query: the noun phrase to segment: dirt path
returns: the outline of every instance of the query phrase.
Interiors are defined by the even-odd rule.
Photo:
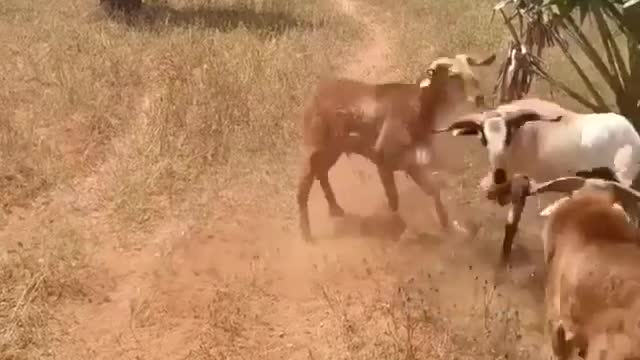
[[[99,295],[87,303],[72,303],[60,317],[77,320],[68,326],[68,339],[56,354],[61,359],[247,359],[304,359],[383,358],[395,342],[393,334],[388,334],[388,317],[372,316],[388,309],[399,286],[411,279],[431,279],[416,286],[414,290],[438,289],[438,299],[458,299],[456,313],[475,304],[474,292],[489,272],[472,254],[473,249],[457,239],[437,237],[414,243],[397,243],[354,236],[331,237],[333,225],[328,219],[326,206],[318,185],[313,187],[310,200],[313,231],[323,239],[316,246],[302,242],[289,215],[267,217],[259,211],[252,213],[231,204],[220,203],[222,215],[204,224],[188,218],[169,218],[148,238],[131,241],[143,245],[131,251],[107,244],[96,257],[97,266],[106,272],[93,285]],[[355,0],[336,0],[343,9],[366,27],[370,36],[341,75],[372,81],[384,81],[391,74],[389,56],[392,50],[385,26],[372,9]],[[383,212],[387,205],[374,166],[357,157],[343,157],[329,174],[337,196],[347,212],[361,214]],[[432,201],[413,184],[397,176],[403,218],[424,228],[435,228]],[[261,191],[239,186],[227,190],[228,195],[249,198]],[[513,297],[525,297],[520,293],[511,293]]]
[[[369,30],[366,32],[370,35],[368,41],[367,46],[363,47],[353,58],[353,60],[344,68],[343,75],[345,76],[372,81],[381,81],[381,74],[383,74],[389,69],[390,42],[387,37],[385,29],[374,16],[365,12],[369,9],[362,9],[363,5],[352,0],[336,0],[345,13],[354,18]]]
[[[107,272],[101,282],[94,283],[94,289],[98,294],[91,303],[71,303],[60,317],[77,319],[68,329],[68,342],[63,343],[56,355],[62,359],[112,359],[160,359],[209,358],[224,354],[232,357],[253,358],[264,356],[271,358],[302,359],[314,354],[320,358],[331,358],[345,350],[335,345],[341,324],[335,308],[330,306],[328,284],[345,289],[367,289],[359,282],[369,282],[367,272],[372,270],[361,265],[370,257],[384,258],[384,248],[371,248],[363,238],[349,243],[328,242],[316,248],[300,242],[295,233],[282,229],[288,219],[246,219],[238,211],[209,226],[191,223],[189,219],[169,219],[148,239],[128,240],[143,245],[131,251],[111,244],[105,246],[96,258],[96,266]],[[373,80],[387,68],[388,43],[384,30],[361,4],[350,0],[338,0],[346,13],[353,16],[371,31],[372,37],[345,70],[345,75]],[[332,174],[332,179],[337,185],[337,195],[342,199],[350,198],[350,203],[358,204],[357,208],[346,207],[353,212],[365,212],[379,206],[380,197],[370,197],[371,192],[381,192],[378,184],[369,182],[363,188],[362,179],[355,176],[354,165],[366,171],[365,177],[372,177],[373,167],[357,159],[349,159],[357,163],[340,162]],[[319,232],[331,230],[322,201],[315,190],[312,194],[312,216],[322,219],[315,227]],[[141,103],[141,121],[145,119],[149,100]],[[255,189],[227,189],[231,194],[259,191]],[[246,349],[251,356],[233,353],[239,349]]]

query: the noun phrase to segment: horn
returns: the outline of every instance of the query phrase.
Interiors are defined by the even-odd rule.
[[[584,178],[575,176],[570,176],[568,177],[563,177],[542,183],[538,184],[533,184],[531,188],[530,195],[551,191],[556,192],[571,193],[576,190],[581,188],[589,180]]]
[[[445,128],[438,129],[432,130],[432,133],[439,133],[452,131],[456,130],[460,130],[463,132],[459,134],[470,135],[475,134],[482,131],[481,125],[475,121],[471,120],[462,120],[453,123]]]
[[[507,113],[504,117],[506,123],[515,128],[519,128],[523,125],[528,122],[538,121],[551,122],[557,122],[562,119],[562,115],[550,118],[543,117],[540,113],[534,110],[530,109],[519,109],[512,112]]]
[[[482,132],[482,114],[478,113],[473,113],[462,116],[459,120],[454,122],[445,128],[437,129],[432,130],[432,133],[439,133],[452,131],[457,130],[461,130],[463,135],[469,135],[476,134]]]
[[[536,194],[550,191],[570,193],[583,187],[588,184],[599,188],[608,187],[613,190],[615,200],[627,204],[640,202],[640,192],[618,182],[594,178],[585,178],[574,176],[560,178],[532,186],[531,194]]]
[[[496,54],[494,53],[485,59],[481,61],[479,61],[474,58],[470,56],[467,56],[467,63],[471,66],[486,66],[490,65],[494,62],[496,58]]]
[[[595,167],[588,170],[582,170],[576,171],[575,175],[580,177],[587,178],[596,178],[609,181],[619,182],[617,176],[614,171],[610,168],[606,166],[601,166],[599,167]]]

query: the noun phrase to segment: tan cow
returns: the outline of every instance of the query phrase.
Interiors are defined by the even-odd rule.
[[[554,354],[559,359],[568,359],[576,349],[586,359],[599,359],[600,351],[606,351],[610,359],[640,359],[640,255],[640,231],[630,222],[621,207],[613,206],[617,202],[627,204],[640,201],[640,193],[620,183],[579,177],[565,177],[539,184],[531,184],[524,176],[513,177],[529,189],[524,190],[529,196],[551,191],[573,194],[551,211],[542,231],[542,236],[545,261],[548,267],[545,288],[546,325]]]
[[[458,54],[453,57],[440,57],[431,62],[428,67],[428,71],[433,71],[439,65],[445,64],[449,66],[449,70],[452,75],[457,75],[461,76],[464,82],[465,92],[467,96],[467,101],[474,103],[479,107],[484,107],[485,103],[484,96],[481,89],[479,80],[472,70],[472,67],[485,66],[491,65],[496,60],[496,55],[493,54],[483,60],[479,60],[467,54]],[[421,87],[428,86],[431,80],[429,76],[421,75],[416,81]]]

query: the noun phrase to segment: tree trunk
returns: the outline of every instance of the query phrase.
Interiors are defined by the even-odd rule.
[[[628,38],[629,62],[629,68],[631,77],[630,81],[626,86],[625,94],[617,99],[617,103],[621,113],[632,121],[636,129],[640,130],[640,44],[635,40],[640,38],[640,11],[640,6],[632,6],[624,11],[624,20],[626,25],[635,36]]]

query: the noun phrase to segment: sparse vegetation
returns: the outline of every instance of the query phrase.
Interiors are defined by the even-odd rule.
[[[640,115],[640,89],[636,85],[640,80],[640,30],[635,23],[640,11],[637,6],[624,5],[623,0],[613,0],[598,2],[585,1],[580,3],[571,1],[557,0],[543,2],[527,0],[509,0],[500,2],[495,6],[500,12],[513,37],[513,47],[518,50],[521,45],[527,49],[527,54],[519,55],[515,65],[524,71],[516,71],[516,78],[502,77],[506,80],[505,88],[513,88],[521,82],[520,78],[529,77],[534,74],[546,80],[592,111],[606,112],[613,111],[613,106],[608,105],[607,98],[613,99],[618,111],[635,122]],[[540,63],[545,47],[558,46],[572,69],[580,78],[588,95],[586,96],[560,80],[550,76]],[[607,89],[606,97],[602,95],[603,86],[596,88],[585,67],[585,63],[590,65],[600,77]],[[528,90],[519,94],[503,95],[501,99],[507,101],[522,97]],[[521,25],[519,33],[510,19],[517,19]],[[504,8],[508,3],[513,5],[509,14],[505,13]],[[576,54],[583,55],[584,62],[577,62]],[[530,68],[527,63],[538,64]]]
[[[222,184],[271,159],[286,160],[295,139],[295,113],[314,79],[341,64],[332,57],[345,51],[346,44],[359,36],[350,19],[338,12],[331,3],[319,1],[178,2],[144,5],[138,20],[124,23],[104,18],[96,3],[72,0],[59,3],[37,0],[9,0],[0,5],[1,76],[3,85],[0,90],[0,202],[2,291],[0,301],[0,358],[39,358],[55,339],[51,310],[74,294],[89,291],[82,269],[95,259],[86,257],[116,238],[119,246],[135,246],[131,233],[147,230],[172,213],[205,186],[214,191]],[[211,203],[206,209],[212,212],[217,204]],[[245,164],[238,160],[252,158]]]
[[[360,0],[194,0],[144,1],[140,10],[128,17],[106,16],[95,1],[4,0],[0,6],[0,80],[0,281],[0,359],[86,358],[193,359],[304,358],[308,359],[449,358],[452,352],[467,358],[526,357],[526,340],[539,346],[535,315],[516,316],[516,312],[535,312],[535,301],[525,289],[507,289],[501,301],[484,302],[491,285],[476,285],[475,277],[486,278],[492,269],[485,259],[497,252],[492,239],[501,232],[500,221],[487,220],[479,233],[477,246],[463,246],[455,239],[428,238],[423,245],[381,243],[352,237],[335,241],[323,239],[317,247],[308,247],[295,237],[295,197],[300,111],[318,78],[331,74],[365,78],[364,63],[378,72],[399,68],[399,77],[412,80],[435,55],[497,52],[509,37],[500,21],[489,21],[493,0],[420,1]],[[372,208],[384,197],[376,186],[354,186],[348,190]],[[475,168],[446,190],[448,198],[475,185]],[[402,197],[401,206],[430,207],[418,196]],[[492,89],[493,77],[482,76],[484,89]],[[387,52],[369,60],[370,48]],[[414,276],[414,284],[404,284],[406,276]],[[342,73],[348,63],[352,72]]]

